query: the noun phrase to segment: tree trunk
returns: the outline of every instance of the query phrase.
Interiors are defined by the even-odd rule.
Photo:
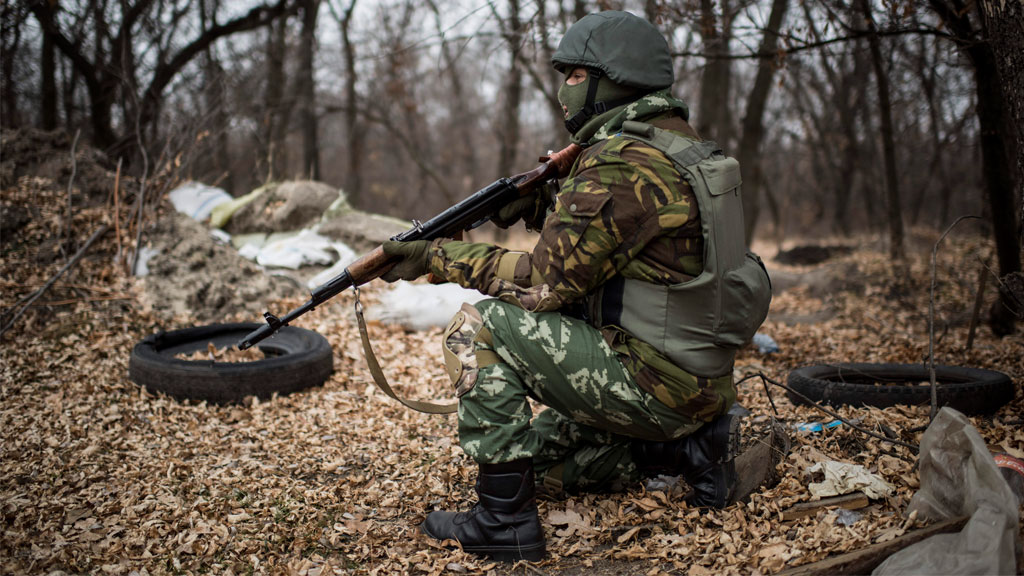
[[[1008,144],[1012,143],[1016,154],[1011,154],[1007,146],[1002,151],[1010,159],[1015,155],[1016,169],[1016,182],[1010,183],[1009,174],[995,176],[1002,182],[994,182],[989,187],[995,225],[996,240],[1001,276],[1021,271],[1021,243],[1024,239],[1024,199],[1021,192],[1024,187],[1024,4],[983,0],[979,5],[986,37],[990,42],[995,68],[1001,81],[1004,108],[1003,112],[1010,120],[999,125],[1007,131],[1002,136]],[[1001,291],[1001,299],[992,315],[993,330],[1000,334],[1011,334],[1015,329],[1015,322],[1023,311],[1018,310],[1015,318],[1005,293]],[[987,90],[995,90],[996,86],[988,86]],[[997,210],[1004,213],[996,217]],[[1002,190],[1002,194],[997,193],[997,187]]]
[[[51,35],[42,34],[41,64],[40,68],[41,74],[41,125],[44,130],[56,130],[58,119],[55,46]],[[53,18],[52,12],[48,17]]]
[[[905,261],[904,242],[904,235],[895,152],[894,132],[892,123],[889,82],[882,55],[881,44],[868,0],[859,0],[869,30],[868,39],[871,52],[878,96],[885,171],[887,211],[890,241],[889,252],[891,259],[899,261]]]
[[[1013,152],[1020,154],[1014,141],[1013,118],[1020,119],[1020,109],[1007,109],[1019,105],[1021,96],[1020,53],[1022,33],[1020,21],[1021,7],[1008,3],[1009,9],[1003,14],[1004,6],[987,3],[978,9],[982,15],[983,27],[981,40],[969,17],[968,10],[957,0],[930,0],[930,4],[953,33],[955,39],[974,67],[977,96],[976,113],[979,121],[982,174],[990,208],[1000,276],[1021,271],[1021,247],[1018,233],[1019,217],[1016,206],[1014,173],[1010,159]],[[1015,320],[1008,302],[1002,299],[991,309],[990,326],[994,333],[1001,336],[1015,332]],[[996,49],[1001,56],[1004,52],[1010,57],[997,59]],[[1003,73],[1008,74],[1004,89]],[[991,17],[1006,15],[1006,20]]]
[[[365,139],[358,113],[357,77],[355,47],[350,35],[352,18],[357,0],[352,0],[339,21],[342,36],[343,52],[346,72],[345,93],[345,111],[348,163],[348,171],[346,177],[346,190],[351,200],[354,204],[363,193],[363,177],[362,162]]]
[[[731,36],[731,27],[728,0],[722,0],[721,26],[715,13],[715,2],[711,0],[700,0],[701,16],[701,31],[706,59],[701,85],[696,129],[703,138],[714,140],[726,149],[730,144],[732,119],[729,108],[730,92],[731,60],[721,57],[728,54]]]
[[[983,178],[988,195],[992,218],[1000,277],[1021,271],[1021,252],[1018,224],[1020,216],[1016,203],[1015,184],[1010,151],[1015,148],[1008,98],[1004,96],[1003,88],[1012,89],[1009,83],[1004,85],[992,44],[985,42],[973,45],[968,50],[974,65],[978,93],[977,112],[980,126]],[[990,325],[995,333],[1000,336],[1012,334],[1015,330],[1015,320],[1010,303],[1006,301],[1005,296],[991,310]]]
[[[320,167],[318,141],[314,73],[315,37],[317,15],[321,0],[304,0],[302,7],[302,27],[299,51],[298,89],[300,101],[300,117],[303,147],[303,174],[313,180],[320,180]]]
[[[760,150],[765,130],[763,118],[776,67],[773,57],[765,56],[760,59],[755,81],[747,100],[747,107],[743,122],[743,131],[738,154],[741,168],[745,168],[747,172],[743,187],[744,205],[745,238],[748,244],[752,241],[756,223],[759,213],[759,197],[762,174]],[[788,7],[788,0],[773,0],[771,11],[759,52],[763,54],[772,54],[777,50],[778,33]]]
[[[0,11],[0,67],[0,114],[3,118],[6,126],[13,128],[19,125],[19,119],[17,97],[17,90],[14,80],[15,60],[20,47],[21,33],[21,24],[25,19],[20,2],[4,2]]]
[[[515,168],[517,152],[520,139],[520,128],[519,113],[522,96],[522,75],[520,69],[519,56],[522,40],[522,24],[519,18],[519,0],[508,0],[509,16],[505,23],[506,29],[504,34],[510,51],[509,64],[504,91],[503,104],[500,109],[500,123],[498,131],[499,141],[499,157],[497,173],[501,175],[512,174]]]
[[[263,119],[263,139],[265,143],[268,174],[266,179],[271,180],[282,178],[285,174],[288,159],[287,154],[286,138],[291,106],[284,106],[284,93],[287,82],[284,66],[286,50],[286,36],[288,17],[283,17],[268,27],[267,46],[267,80]]]

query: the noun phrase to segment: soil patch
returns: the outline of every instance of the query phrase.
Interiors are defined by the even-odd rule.
[[[49,179],[57,183],[66,184],[74,172],[73,187],[88,197],[104,199],[111,193],[113,181],[111,172],[116,169],[116,163],[112,163],[103,153],[87,145],[80,139],[75,149],[75,162],[73,166],[70,153],[73,136],[61,131],[49,132],[32,129],[4,130],[0,138],[0,189],[16,186],[19,178],[29,175]]]
[[[312,181],[293,181],[273,185],[260,195],[234,213],[224,230],[232,234],[284,232],[305,228],[317,223],[324,212],[339,196],[339,190],[323,183]]]
[[[848,246],[832,246],[810,245],[802,245],[783,251],[779,251],[775,259],[780,263],[788,265],[814,265],[836,257],[851,253],[853,249]]]
[[[223,322],[241,313],[248,317],[258,317],[271,301],[296,295],[296,282],[284,277],[268,275],[255,264],[242,257],[232,247],[218,244],[205,227],[187,216],[175,212],[162,218],[154,230],[147,235],[150,247],[158,251],[148,263],[150,273],[144,280],[144,293],[141,298],[145,306],[162,318],[169,321],[176,316],[185,316],[194,324]]]

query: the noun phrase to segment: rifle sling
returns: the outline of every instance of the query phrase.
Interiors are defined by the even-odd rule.
[[[406,399],[400,396],[391,388],[375,354],[372,348],[368,334],[360,300],[358,287],[355,287],[355,312],[366,361],[374,381],[381,390],[388,396],[409,408],[423,413],[434,414],[451,414],[457,411],[458,401],[442,404],[425,401]]]

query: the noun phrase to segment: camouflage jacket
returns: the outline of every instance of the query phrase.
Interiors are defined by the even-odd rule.
[[[616,275],[661,284],[675,284],[694,277],[702,271],[703,241],[695,194],[669,158],[644,143],[614,134],[625,119],[639,119],[695,139],[697,135],[686,121],[685,105],[675,99],[661,98],[645,110],[651,95],[639,101],[641,113],[629,116],[630,108],[600,129],[591,145],[585,149],[555,198],[554,210],[548,215],[532,253],[514,253],[490,244],[459,242],[435,243],[431,256],[432,273],[532,311],[551,311],[580,302],[590,293]],[[639,386],[675,410],[703,421],[726,411],[736,398],[731,374],[713,379],[694,377],[646,343],[616,326],[599,326],[605,338]],[[514,261],[514,274],[507,274],[509,257]]]

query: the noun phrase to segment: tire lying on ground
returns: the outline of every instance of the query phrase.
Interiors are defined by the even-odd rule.
[[[246,335],[262,325],[257,323],[236,323],[199,326],[150,335],[134,346],[129,363],[129,376],[131,380],[153,392],[161,392],[179,399],[204,400],[215,403],[241,402],[247,396],[266,398],[274,394],[285,394],[321,385],[333,372],[333,357],[330,345],[323,336],[307,329],[286,326],[257,346],[266,358],[254,361],[237,363],[183,360],[175,356],[206,350],[211,343],[218,348],[233,346]]]
[[[790,372],[787,385],[794,391],[787,391],[787,396],[796,404],[808,404],[807,399],[824,404],[887,407],[899,404],[910,405],[931,405],[931,389],[928,366],[916,364],[840,363],[802,367]],[[936,365],[935,369],[938,392],[937,397],[939,407],[949,406],[967,414],[991,414],[1014,398],[1014,386],[1008,375],[1000,372],[975,368],[943,366]]]

